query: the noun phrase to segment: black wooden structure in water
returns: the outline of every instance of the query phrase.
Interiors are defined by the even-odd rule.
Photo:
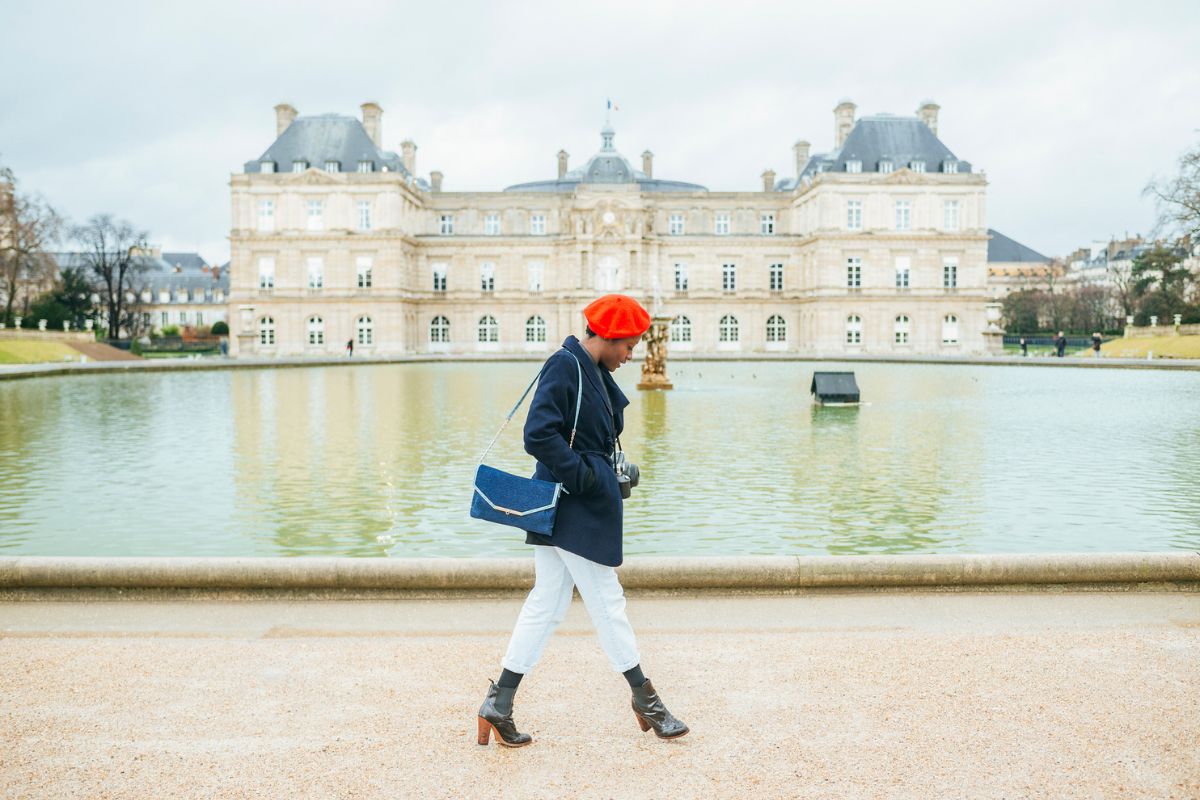
[[[853,372],[814,372],[810,392],[815,395],[821,404],[836,403],[858,403],[860,399],[860,391]]]

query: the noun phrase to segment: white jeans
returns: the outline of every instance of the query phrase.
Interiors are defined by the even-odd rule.
[[[505,669],[522,674],[530,672],[539,660],[548,641],[557,626],[565,617],[571,602],[573,586],[577,586],[595,627],[602,647],[615,671],[623,672],[639,664],[640,660],[634,633],[625,613],[626,600],[615,569],[552,546],[534,545],[535,584],[526,599],[515,625],[507,651],[501,663]]]

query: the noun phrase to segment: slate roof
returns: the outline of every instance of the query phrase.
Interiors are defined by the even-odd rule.
[[[274,161],[276,173],[292,172],[294,161],[304,161],[311,167],[323,169],[328,161],[339,162],[339,172],[357,172],[359,161],[371,161],[373,172],[396,172],[406,177],[412,177],[424,190],[430,188],[426,181],[410,176],[399,155],[392,151],[385,151],[375,146],[359,119],[336,114],[298,116],[258,159],[245,162],[244,171],[251,174],[261,172],[261,161]]]
[[[563,178],[517,184],[504,188],[505,192],[572,192],[581,184],[637,184],[641,191],[652,192],[708,192],[707,188],[701,185],[686,182],[655,179],[634,168],[627,159],[616,150],[612,143],[616,133],[607,124],[601,132],[602,148],[589,159],[583,167],[568,171]]]
[[[230,280],[228,268],[210,268],[207,272],[202,269],[205,265],[202,257],[195,253],[165,253],[162,258],[151,256],[139,256],[134,259],[145,271],[138,274],[134,280],[135,288],[146,288],[156,293],[165,288],[173,293],[180,289],[187,289],[190,295],[194,290],[221,289],[228,295]],[[71,267],[82,268],[87,266],[86,254],[82,252],[58,252],[51,254],[60,270]],[[165,260],[168,255],[187,257],[187,261],[192,263],[199,262],[202,267],[189,270],[185,265],[180,273],[175,271],[174,264]]]
[[[162,252],[162,260],[173,266],[179,266],[186,270],[200,271],[209,264],[198,253],[182,252]]]
[[[994,230],[989,228],[988,232],[989,236],[987,259],[989,263],[1015,263],[1050,262],[1050,258]]]
[[[957,172],[971,173],[971,162],[959,159],[933,132],[920,118],[878,114],[858,119],[842,147],[834,152],[812,155],[799,176],[787,177],[776,182],[776,191],[791,191],[805,178],[823,172],[847,172],[846,161],[860,161],[862,173],[879,172],[879,161],[890,160],[897,171],[915,161],[923,161],[927,173],[943,172],[947,161],[957,161]]]

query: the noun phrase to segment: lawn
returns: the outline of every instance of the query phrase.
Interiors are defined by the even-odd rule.
[[[62,342],[48,341],[5,340],[0,342],[0,363],[15,364],[70,361],[80,361],[80,353]]]
[[[1200,359],[1200,336],[1190,335],[1188,336],[1168,336],[1144,338],[1122,338],[1106,342],[1102,347],[1103,356],[1118,358],[1146,358],[1149,353],[1153,353],[1153,358],[1173,358]]]

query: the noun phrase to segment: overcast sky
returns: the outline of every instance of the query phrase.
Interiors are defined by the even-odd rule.
[[[793,142],[804,137],[818,153],[832,148],[834,105],[845,96],[858,103],[858,114],[912,114],[925,97],[941,104],[939,135],[950,149],[988,176],[988,225],[1048,255],[1061,255],[1088,241],[1150,229],[1155,209],[1141,191],[1151,177],[1170,174],[1180,153],[1200,141],[1200,2],[900,2],[623,2],[300,2],[104,3],[6,0],[0,6],[0,162],[14,168],[24,190],[40,193],[75,222],[104,211],[132,221],[168,250],[197,250],[215,262],[228,258],[229,176],[272,144],[275,103],[290,102],[303,114],[333,112],[357,116],[364,100],[382,104],[385,149],[415,139],[419,174],[443,170],[446,190],[498,190],[512,183],[555,176],[557,150],[566,149],[576,167],[598,148],[606,97],[615,101],[616,146],[637,165],[646,148],[655,152],[655,176],[697,182],[716,190],[758,190],[763,168],[791,173]]]

